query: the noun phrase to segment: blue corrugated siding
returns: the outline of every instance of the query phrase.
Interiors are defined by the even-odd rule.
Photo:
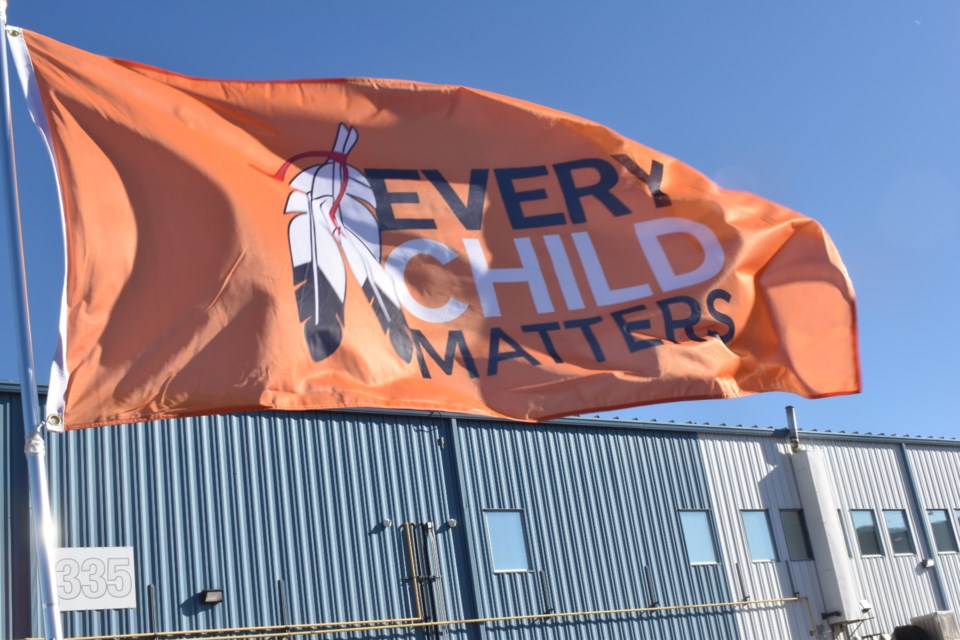
[[[413,617],[405,539],[398,524],[407,520],[446,522],[448,501],[438,438],[445,425],[439,421],[415,417],[402,419],[364,414],[266,413],[257,415],[222,416],[131,426],[98,428],[49,438],[52,498],[63,546],[134,546],[137,572],[138,609],[129,611],[65,613],[67,636],[150,631],[146,588],[151,583],[156,590],[159,631],[281,624],[277,580],[285,581],[289,623]],[[458,569],[450,534],[440,527],[438,539],[444,573],[444,596],[451,616],[461,611]],[[197,593],[208,586],[225,589],[224,605],[199,607]],[[387,517],[397,524],[385,530],[380,524]],[[453,630],[452,637],[466,637],[466,630]],[[390,637],[414,637],[412,631]]]
[[[48,437],[51,496],[62,547],[132,546],[136,557],[137,610],[64,613],[67,637],[153,631],[147,593],[150,584],[156,593],[157,632],[282,624],[277,581],[284,581],[288,624],[414,616],[402,521],[435,522],[447,619],[542,613],[544,604],[539,571],[543,571],[557,612],[731,601],[721,565],[689,566],[683,548],[677,510],[711,508],[695,434],[463,420],[357,413],[270,413],[218,416],[93,429]],[[535,638],[540,639],[668,637],[673,638],[736,638],[731,610],[712,610],[449,627],[447,638]],[[493,575],[482,511],[486,508],[524,508],[534,572]],[[3,424],[19,434],[19,400],[2,392]],[[211,586],[225,589],[223,605],[200,607],[197,593]],[[422,638],[421,630],[337,635],[341,637]],[[8,603],[14,592],[23,601],[27,577],[0,586]],[[13,618],[30,629],[13,636],[39,635],[36,619],[14,610]],[[2,462],[23,459],[19,449]],[[18,566],[28,573],[30,565],[21,556]]]
[[[732,600],[721,565],[690,566],[685,555],[678,519],[679,509],[711,509],[696,435],[534,425],[512,425],[500,422],[460,421],[458,428],[457,450],[465,504],[471,510],[465,519],[476,564],[475,585],[481,616],[495,616],[543,613],[545,600],[538,571],[544,571],[555,609],[561,612],[604,610],[645,607],[657,601],[661,606],[726,602]],[[491,635],[514,638],[689,638],[736,638],[736,627],[731,610],[712,609],[699,611],[598,617],[574,622],[502,623],[489,628],[505,632]],[[482,509],[523,509],[532,573],[493,573]]]
[[[0,392],[0,488],[0,509],[4,522],[0,537],[3,552],[0,556],[0,600],[3,604],[4,613],[0,633],[4,639],[25,637],[31,635],[36,623],[36,613],[33,606],[29,585],[33,584],[32,559],[32,530],[29,523],[29,498],[21,407],[19,394]]]

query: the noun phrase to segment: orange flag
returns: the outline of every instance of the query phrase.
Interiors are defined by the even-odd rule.
[[[67,255],[60,360],[54,365],[47,411],[69,429],[163,418],[268,408],[294,410],[360,406],[448,411],[531,420],[664,401],[738,396],[779,389],[811,397],[856,393],[860,387],[853,288],[835,247],[817,222],[750,194],[722,190],[692,168],[592,122],[530,103],[468,88],[376,79],[258,82],[199,79],[88,53],[26,31],[14,44],[18,67],[39,124],[49,137],[61,188]]]

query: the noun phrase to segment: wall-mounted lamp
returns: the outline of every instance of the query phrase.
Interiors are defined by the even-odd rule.
[[[200,603],[204,605],[215,605],[223,602],[224,593],[223,589],[205,589],[200,592],[199,597]]]
[[[925,558],[920,562],[920,566],[925,569],[929,569],[935,566],[935,561],[930,558]]]
[[[381,525],[384,529],[391,528],[393,524],[392,520],[388,518],[386,518],[381,521]]]

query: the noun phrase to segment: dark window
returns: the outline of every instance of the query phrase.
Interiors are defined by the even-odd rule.
[[[883,555],[883,551],[876,522],[875,515],[872,510],[852,510],[851,515],[861,554],[864,556],[874,556]]]
[[[958,552],[957,541],[951,525],[947,510],[928,510],[928,517],[936,545],[937,550],[942,553],[945,552]]]
[[[780,513],[782,526],[787,544],[788,556],[790,560],[809,560],[813,558],[809,537],[802,510],[781,510]]]
[[[906,512],[902,510],[884,510],[883,513],[892,548],[894,554],[913,554],[916,552],[911,532],[907,522]]]

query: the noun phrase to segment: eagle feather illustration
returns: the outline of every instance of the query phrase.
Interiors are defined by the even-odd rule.
[[[348,155],[358,141],[357,130],[340,123],[332,151],[323,164],[310,166],[296,175],[290,183],[292,190],[286,203],[286,213],[301,213],[291,221],[288,232],[299,316],[312,359],[320,361],[330,356],[341,344],[345,324],[346,273],[348,269],[361,288],[397,355],[408,363],[412,356],[412,340],[393,281],[381,264],[381,241],[374,192],[362,172],[346,163]]]

